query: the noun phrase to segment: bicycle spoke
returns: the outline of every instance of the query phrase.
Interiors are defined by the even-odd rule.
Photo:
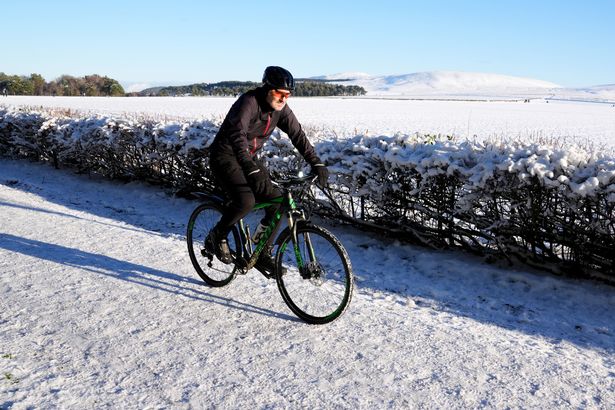
[[[297,238],[298,242],[298,250],[304,263],[302,267],[298,266],[295,248],[288,238],[288,244],[277,259],[288,272],[284,275],[278,278],[278,284],[285,300],[294,312],[303,319],[311,323],[327,323],[341,315],[349,302],[352,291],[352,277],[349,260],[340,243],[326,230],[316,227],[310,227],[300,231]]]
[[[195,269],[201,278],[209,284],[213,286],[223,286],[229,283],[234,277],[234,263],[227,264],[222,262],[214,255],[205,250],[205,241],[209,233],[220,219],[221,215],[220,209],[216,205],[202,204],[194,211],[189,220],[187,236],[188,248],[191,260]],[[233,256],[237,254],[237,245],[239,242],[231,232],[227,239]]]

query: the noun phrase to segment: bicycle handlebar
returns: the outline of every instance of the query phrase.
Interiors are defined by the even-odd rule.
[[[287,178],[277,180],[274,182],[281,186],[285,187],[289,187],[304,184],[308,182],[313,183],[316,179],[318,175],[311,173],[303,176],[294,176]]]

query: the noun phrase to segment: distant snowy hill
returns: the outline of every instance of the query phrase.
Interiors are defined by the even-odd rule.
[[[333,82],[337,79],[344,80],[339,82],[348,85],[357,85],[366,89],[368,95],[374,96],[378,95],[389,96],[444,96],[504,96],[534,93],[544,94],[552,90],[561,88],[559,84],[538,80],[495,74],[440,71],[433,72],[423,72],[401,75],[373,76],[363,73],[343,73],[315,78]]]
[[[369,96],[420,98],[452,98],[456,99],[499,98],[548,98],[577,99],[607,101],[615,101],[615,85],[596,86],[585,88],[565,88],[560,85],[546,81],[534,79],[496,74],[482,73],[441,71],[397,75],[375,76],[359,72],[349,72],[320,76],[312,78],[347,85],[357,85],[363,87]]]
[[[583,88],[575,88],[565,89],[565,93],[559,93],[558,97],[564,99],[569,99],[591,101],[604,101],[615,102],[615,84],[611,84],[607,85],[600,85]]]

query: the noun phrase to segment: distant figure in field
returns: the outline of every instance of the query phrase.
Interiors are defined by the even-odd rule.
[[[5,98],[8,94],[7,89],[5,88],[4,87],[2,92],[4,97],[5,95]]]

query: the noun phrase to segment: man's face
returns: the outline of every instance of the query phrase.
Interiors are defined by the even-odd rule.
[[[268,92],[266,99],[272,108],[277,111],[281,111],[284,107],[287,99],[291,96],[291,92],[289,90],[281,89],[273,89]]]

